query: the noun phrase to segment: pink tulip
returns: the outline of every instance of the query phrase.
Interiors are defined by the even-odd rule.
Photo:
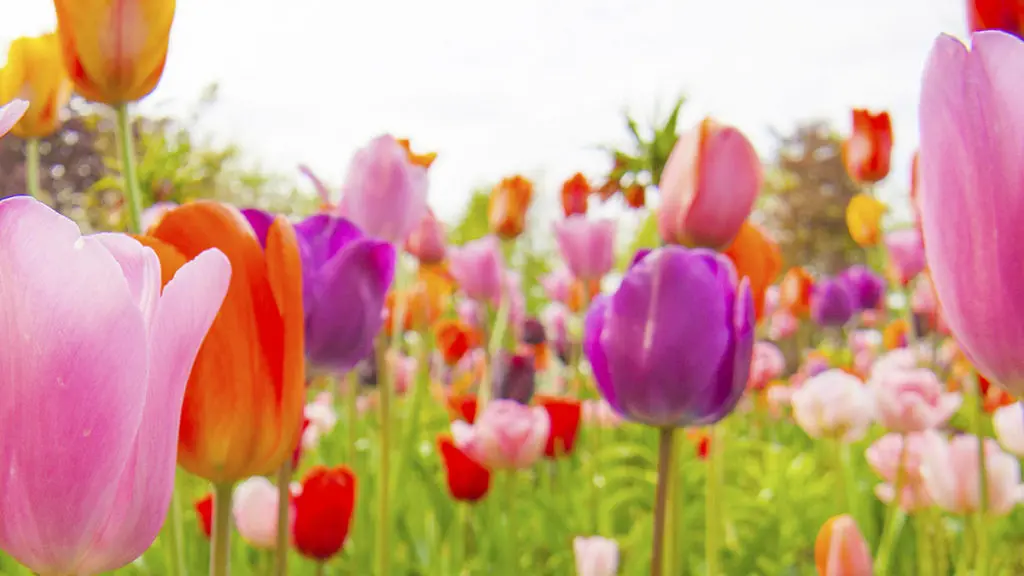
[[[444,260],[446,253],[446,237],[444,224],[438,220],[432,211],[428,208],[420,222],[412,231],[406,242],[406,251],[413,255],[423,264],[436,264]]]
[[[548,298],[553,301],[568,305],[571,301],[572,288],[574,281],[573,273],[566,267],[559,267],[541,278],[540,282]]]
[[[567,343],[569,339],[568,324],[571,314],[566,306],[558,302],[550,302],[542,310],[540,314],[541,321],[544,326],[546,335],[548,341],[557,345]]]
[[[885,237],[885,243],[887,249],[890,269],[899,283],[906,285],[923,271],[926,266],[923,242],[920,231],[916,228],[908,228],[890,232]]]
[[[945,388],[932,371],[925,369],[890,371],[883,374],[872,384],[876,402],[877,416],[880,423],[891,431],[901,433],[918,432],[943,425],[961,407],[962,399],[960,393],[945,393]]]
[[[405,149],[391,135],[383,135],[372,140],[367,146],[356,153],[350,164],[339,207],[339,215],[351,221],[367,234],[399,246],[403,245],[410,234],[422,220],[427,210],[427,198],[428,182],[426,169],[411,162]]]
[[[489,236],[460,245],[448,249],[449,270],[461,290],[470,298],[482,303],[487,302],[497,305],[502,294],[504,274],[501,250],[497,237]]]
[[[21,100],[16,99],[0,107],[0,138],[14,127],[29,108],[29,101]]]
[[[924,433],[924,443],[922,453],[922,476],[928,493],[938,506],[951,513],[965,515],[977,511],[980,507],[978,438],[972,435],[958,435],[949,440],[933,430]],[[1020,463],[1016,458],[1002,451],[993,439],[984,439],[988,503],[987,512],[999,516],[1009,513],[1020,499],[1024,488],[1021,484]]]
[[[456,305],[456,312],[460,320],[471,327],[478,328],[482,328],[482,313],[480,304],[474,300],[468,299],[460,299]]]
[[[921,364],[916,351],[906,348],[900,348],[884,354],[877,359],[871,369],[868,381],[869,385],[873,387],[877,386],[883,380],[887,378],[892,374],[918,369]]]
[[[1011,405],[1001,407],[995,410],[992,419],[997,439],[1005,450],[1019,457],[1024,457],[1024,404],[1018,402]]]
[[[1024,107],[1019,106],[1024,82],[1024,45],[1018,38],[995,30],[973,33],[970,52],[959,40],[943,34],[934,44],[923,77],[920,106],[920,177],[925,194],[921,194],[921,218],[928,264],[945,320],[966,354],[982,373],[1017,396],[1024,394],[1024,325],[1018,320],[1024,316],[1024,265],[1024,243],[1017,201],[1024,192],[1024,175],[1020,163],[1020,150],[1024,135]]]
[[[574,276],[582,281],[599,280],[614,268],[615,221],[610,219],[589,219],[582,215],[574,215],[562,220],[555,221],[554,232],[561,256]]]
[[[304,417],[310,422],[303,432],[302,445],[305,450],[312,450],[316,448],[322,436],[329,434],[336,426],[338,419],[334,406],[334,396],[328,392],[322,392],[311,402],[304,407]]]
[[[582,419],[585,424],[596,426],[600,428],[612,428],[617,427],[623,423],[623,418],[603,399],[590,400],[585,400],[582,405]]]
[[[592,537],[575,537],[573,544],[577,576],[614,576],[618,573],[619,555],[618,543],[614,540],[598,536]]]
[[[399,353],[391,349],[387,354],[389,369],[393,372],[395,391],[399,394],[403,394],[415,385],[418,362],[415,357],[407,356]]]
[[[831,369],[810,378],[792,395],[791,401],[796,422],[812,438],[833,438],[848,442],[855,442],[863,437],[872,421],[873,415],[872,398],[864,384],[856,377],[837,369]]]
[[[866,451],[865,456],[868,463],[883,482],[875,487],[875,493],[882,502],[889,503],[893,499],[897,482],[901,485],[900,507],[907,512],[912,512],[931,506],[932,502],[925,488],[921,472],[922,452],[924,448],[924,439],[920,433],[902,434],[890,433],[875,441]],[[904,441],[907,447],[904,452]]]
[[[762,166],[754,148],[739,130],[705,119],[701,124],[681,136],[675,145],[665,165],[659,185],[662,203],[658,210],[658,230],[663,240],[668,243],[723,249],[733,240],[750,213],[762,183]]]
[[[785,357],[775,344],[764,341],[758,341],[754,344],[748,385],[748,389],[755,390],[762,390],[772,381],[781,376],[785,369]]]
[[[832,518],[821,528],[815,543],[815,563],[819,576],[871,576],[873,572],[873,564],[870,550],[854,519],[848,513]]]
[[[932,285],[928,277],[927,273],[924,273],[916,284],[911,295],[910,306],[914,314],[934,317],[938,312],[938,302]]]
[[[503,276],[502,284],[503,296],[509,309],[509,325],[513,330],[515,334],[519,335],[526,318],[526,301],[525,296],[522,290],[522,279],[519,273],[513,270],[506,270]]]
[[[796,333],[799,328],[799,320],[789,312],[784,310],[777,310],[770,318],[768,330],[770,339],[776,341],[783,340],[792,336]]]
[[[765,300],[763,312],[763,317],[770,317],[779,309],[780,295],[780,289],[779,285],[770,285],[765,292]]]
[[[798,388],[792,386],[778,385],[767,388],[765,395],[769,413],[773,416],[777,418],[781,417],[788,410],[792,407],[792,396]]]
[[[265,477],[252,477],[235,486],[232,502],[232,512],[236,529],[243,539],[255,548],[268,550],[276,548],[279,494],[277,486]],[[294,522],[294,506],[290,506],[289,522]]]
[[[133,561],[150,546],[163,524],[174,486],[180,416],[184,391],[194,359],[227,291],[231,264],[219,250],[208,250],[185,265],[161,291],[161,270],[157,254],[126,235],[109,234],[82,237],[76,224],[28,196],[0,200],[0,274],[3,296],[0,305],[0,439],[0,544],[0,548],[35,572],[43,574],[94,574],[114,570]]]
[[[472,457],[493,470],[510,469],[524,469],[533,465],[543,454],[550,427],[550,419],[546,410],[540,407],[528,407],[511,400],[498,399],[489,402],[482,413],[478,415],[472,427],[460,421],[453,423],[452,433],[456,444]]]

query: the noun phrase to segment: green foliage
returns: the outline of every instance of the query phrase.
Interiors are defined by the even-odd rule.
[[[678,118],[686,97],[680,97],[663,123],[653,126],[646,130],[642,130],[636,120],[629,115],[625,115],[626,127],[633,141],[629,150],[612,149],[608,150],[612,157],[613,167],[606,179],[610,182],[620,183],[621,188],[633,183],[648,185],[656,185],[660,182],[661,174],[678,137],[677,130]]]
[[[490,234],[488,218],[489,194],[488,190],[479,189],[474,191],[467,202],[464,213],[458,223],[448,231],[448,243],[455,245],[460,245],[483,237]]]

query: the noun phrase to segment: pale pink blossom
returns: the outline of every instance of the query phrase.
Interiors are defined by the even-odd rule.
[[[905,511],[912,512],[930,506],[932,502],[925,488],[921,472],[922,453],[924,446],[924,440],[920,433],[902,434],[890,433],[876,441],[864,452],[868,463],[883,482],[875,487],[875,493],[882,502],[889,503],[893,499],[897,482],[901,485],[900,507]]]
[[[951,513],[965,515],[977,511],[980,506],[979,441],[974,435],[959,435],[948,440],[933,429],[924,433],[924,447],[922,453],[922,476],[928,493],[938,506]],[[984,439],[984,447],[988,502],[987,513],[999,516],[1009,513],[1020,501],[1024,488],[1021,483],[1020,464],[1016,457],[1002,451],[993,439]]]
[[[872,390],[875,397],[878,421],[891,431],[901,433],[918,432],[943,425],[959,408],[963,400],[959,393],[947,393],[944,386],[932,371],[925,369],[914,369],[910,370],[891,370],[880,373],[872,383]]]
[[[795,316],[784,310],[780,310],[773,313],[769,318],[768,335],[770,339],[776,341],[783,340],[790,337],[795,334],[799,327],[799,321]]]
[[[1018,402],[1011,405],[998,408],[993,414],[992,420],[997,439],[1005,450],[1019,457],[1024,457],[1024,404]]]
[[[871,576],[873,572],[873,562],[869,546],[857,526],[852,516],[844,514],[832,518],[822,527],[815,544],[816,563],[819,576]]]
[[[618,573],[619,557],[619,547],[615,540],[598,536],[590,537],[575,537],[573,544],[577,576],[614,576]]]
[[[472,426],[452,425],[454,442],[469,455],[493,470],[530,468],[543,454],[550,428],[550,419],[546,410],[540,407],[529,407],[511,400],[498,399],[489,402],[483,412],[478,414]]]
[[[603,399],[589,400],[585,400],[582,405],[582,419],[585,424],[592,425],[602,428],[612,428],[617,427],[623,423],[623,418]]]
[[[864,384],[856,377],[837,369],[832,369],[810,378],[793,394],[791,400],[795,419],[800,427],[810,436],[816,438],[833,438],[848,442],[856,441],[863,437],[873,419],[873,404],[871,396]]]
[[[792,397],[797,389],[796,387],[784,385],[769,386],[765,392],[765,397],[769,412],[773,416],[778,418],[784,415],[792,406]]]
[[[329,392],[320,392],[314,400],[306,405],[304,409],[304,415],[309,423],[302,435],[302,444],[304,450],[314,450],[323,436],[329,434],[337,424],[338,417],[334,407],[334,396]]]
[[[265,549],[276,549],[279,495],[277,486],[265,477],[259,476],[249,478],[236,486],[232,497],[232,510],[235,526],[242,538],[254,548]],[[289,522],[294,522],[294,506],[291,505]]]
[[[754,345],[747,390],[763,390],[771,381],[780,377],[785,370],[786,365],[785,358],[779,348],[774,343],[763,341],[757,341]]]

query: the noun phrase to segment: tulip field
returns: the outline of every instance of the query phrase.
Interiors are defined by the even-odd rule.
[[[155,160],[164,145],[135,105],[160,83],[176,3],[163,0],[55,0],[56,32],[15,39],[0,74],[0,137],[16,151],[24,182],[0,203],[0,575],[81,576],[295,575],[1012,576],[1024,574],[1024,403],[1024,245],[1020,237],[1024,188],[1024,9],[1011,2],[966,2],[971,38],[937,37],[921,73],[919,148],[910,159],[895,157],[891,114],[854,108],[841,135],[822,139],[836,154],[806,154],[817,168],[834,159],[840,171],[812,188],[809,198],[846,191],[838,223],[821,233],[842,247],[826,260],[794,247],[812,213],[785,228],[775,224],[786,183],[741,130],[710,118],[683,127],[678,106],[648,137],[628,118],[635,149],[610,151],[605,174],[569,174],[555,191],[521,174],[508,174],[469,200],[460,223],[437,216],[437,192],[428,193],[433,162],[445,152],[389,133],[372,138],[348,160],[343,185],[330,185],[305,166],[298,172],[318,193],[278,206],[217,190],[201,194],[174,179],[196,163]],[[114,193],[89,205],[69,203],[44,155],[81,149],[81,133],[110,144],[102,178],[73,194]],[[897,199],[878,191],[896,161],[912,166],[912,183]],[[559,200],[555,219],[538,217],[537,202],[546,195]],[[897,202],[910,207],[906,220],[891,215]]]

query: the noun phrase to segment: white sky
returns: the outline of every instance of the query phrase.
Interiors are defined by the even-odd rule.
[[[689,126],[707,114],[744,129],[764,158],[770,154],[769,126],[787,130],[799,119],[825,117],[845,132],[851,106],[889,109],[894,115],[896,147],[888,186],[895,192],[909,186],[909,159],[917,140],[916,104],[922,67],[935,36],[942,31],[965,36],[962,0],[179,0],[169,60],[161,85],[142,106],[174,111],[194,102],[203,87],[215,81],[221,86],[220,103],[207,118],[204,131],[241,144],[251,158],[287,175],[303,160],[332,184],[340,183],[352,151],[382,131],[412,138],[415,150],[440,152],[431,174],[431,203],[445,217],[455,216],[471,190],[518,171],[537,179],[542,195],[552,204],[561,181],[579,169],[594,177],[606,169],[606,158],[593,146],[625,142],[621,113],[627,109],[642,121],[661,116],[680,92],[690,96],[682,124]],[[51,0],[0,0],[0,49],[17,36],[40,33],[55,26]]]

